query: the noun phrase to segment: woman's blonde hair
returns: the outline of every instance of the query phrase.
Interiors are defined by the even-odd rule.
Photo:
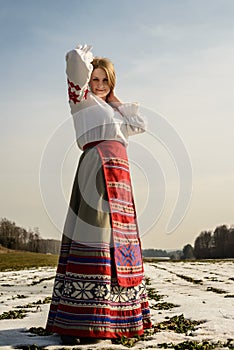
[[[100,68],[102,68],[106,73],[108,81],[109,86],[111,91],[113,90],[116,84],[116,76],[114,66],[112,62],[107,58],[103,57],[95,57],[91,63],[92,63],[93,67],[93,69]]]

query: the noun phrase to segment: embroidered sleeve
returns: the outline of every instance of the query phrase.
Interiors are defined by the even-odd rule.
[[[122,103],[118,108],[125,120],[125,124],[128,132],[128,135],[132,135],[140,133],[146,131],[146,120],[140,115],[138,103]]]
[[[66,55],[66,71],[68,84],[68,88],[69,102],[71,106],[77,104],[83,100],[87,98],[88,88],[88,84],[92,73],[93,67],[91,63],[93,59],[93,55],[90,50],[92,46],[84,45],[79,45],[73,50],[69,51]]]

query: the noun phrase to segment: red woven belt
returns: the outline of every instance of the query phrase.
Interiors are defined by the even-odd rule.
[[[104,141],[105,140],[98,140],[100,141],[96,141],[88,143],[83,146],[83,151],[87,150],[86,149],[94,147],[98,144]]]

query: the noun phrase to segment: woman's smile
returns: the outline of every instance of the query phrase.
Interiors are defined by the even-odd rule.
[[[90,85],[91,91],[96,95],[101,98],[105,100],[110,91],[107,75],[104,69],[100,68],[95,68],[92,73],[89,85]]]

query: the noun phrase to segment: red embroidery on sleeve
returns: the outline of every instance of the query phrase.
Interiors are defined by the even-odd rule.
[[[78,84],[76,85],[68,79],[67,78],[68,85],[68,89],[69,101],[71,101],[75,104],[81,102],[81,97],[79,92],[81,89],[79,85]],[[87,99],[87,95],[89,91],[88,88],[84,91],[83,99]]]
[[[71,91],[71,90],[70,86],[68,90],[69,97],[69,101],[73,101],[74,105],[75,104],[77,103],[81,101],[79,99],[79,95],[77,95],[75,91]]]
[[[79,96],[79,92],[78,95],[76,92],[81,90],[80,86],[78,84],[76,85],[68,79],[67,78],[68,84],[68,89],[69,101],[73,101],[74,105],[75,104],[80,102]]]
[[[78,84],[76,85],[68,79],[67,79],[69,87],[74,88],[78,91],[81,90],[80,86]]]
[[[84,99],[87,99],[87,95],[89,91],[88,88],[87,88],[84,93]]]

